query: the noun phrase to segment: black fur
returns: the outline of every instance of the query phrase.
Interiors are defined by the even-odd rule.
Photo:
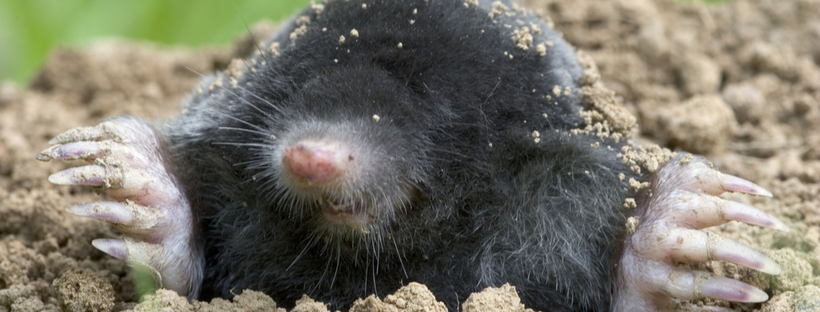
[[[425,284],[453,311],[470,293],[506,283],[514,284],[528,308],[553,311],[607,311],[614,286],[613,270],[625,218],[620,208],[627,195],[617,173],[629,171],[604,144],[598,149],[591,147],[599,139],[568,132],[583,125],[575,80],[582,73],[571,48],[533,14],[489,17],[490,0],[481,0],[481,5],[465,7],[462,0],[385,0],[357,1],[331,0],[320,15],[309,9],[301,14],[312,17],[305,33],[292,40],[288,36],[298,26],[292,23],[260,48],[266,50],[271,42],[279,42],[279,56],[265,54],[254,57],[234,88],[228,77],[220,75],[204,82],[201,94],[191,97],[186,114],[164,126],[162,133],[173,144],[171,148],[199,224],[199,246],[206,261],[201,297],[228,296],[247,288],[268,292],[279,304],[289,307],[303,294],[331,304],[331,309],[346,309],[355,299],[373,293],[383,296],[414,280]],[[367,233],[336,231],[323,224],[319,207],[293,198],[278,182],[279,162],[273,155],[288,139],[301,136],[330,137],[364,146],[373,162],[372,174],[360,185],[350,186],[385,212]],[[538,24],[543,34],[536,34],[534,47],[522,51],[510,37],[519,21]],[[546,56],[537,55],[535,44],[553,42]],[[571,87],[570,95],[555,96],[554,86]],[[540,142],[534,142],[533,131],[540,132]],[[223,87],[208,89],[217,80]],[[350,30],[357,29],[359,37],[351,37]]]

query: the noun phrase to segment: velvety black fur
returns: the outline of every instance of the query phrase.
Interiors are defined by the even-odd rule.
[[[210,77],[188,103],[187,113],[163,127],[199,225],[196,235],[206,263],[201,298],[228,296],[247,288],[268,292],[279,304],[289,307],[303,294],[331,304],[331,309],[346,309],[355,299],[373,293],[383,296],[414,280],[425,284],[453,311],[471,293],[492,285],[514,284],[527,307],[552,311],[607,310],[614,287],[614,270],[625,218],[621,209],[627,187],[617,174],[630,172],[615,156],[617,145],[567,131],[583,126],[575,79],[582,73],[572,50],[560,37],[530,13],[489,17],[490,1],[466,8],[462,0],[329,0],[320,15],[309,9],[301,14],[310,17],[305,34],[289,38],[297,24],[287,25],[271,40],[259,44],[262,51],[278,41],[280,55],[261,54],[246,62],[248,67],[232,88],[229,76]],[[368,233],[350,233],[328,230],[317,205],[292,198],[278,181],[280,161],[273,152],[292,137],[331,137],[364,146],[378,170],[356,189],[388,212]],[[519,21],[540,25],[533,47],[522,51],[510,38]],[[534,45],[551,40],[546,56],[539,56]],[[570,87],[570,95],[555,96],[554,86]],[[533,131],[540,132],[540,142],[534,142]],[[219,80],[223,85],[209,90],[209,86]],[[351,37],[350,30],[357,29],[359,37]]]

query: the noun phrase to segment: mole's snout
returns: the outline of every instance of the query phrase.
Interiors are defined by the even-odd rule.
[[[347,172],[352,158],[351,154],[340,144],[336,142],[329,142],[305,140],[300,140],[286,148],[282,156],[282,164],[287,174],[296,182],[310,185],[317,184],[332,183]]]

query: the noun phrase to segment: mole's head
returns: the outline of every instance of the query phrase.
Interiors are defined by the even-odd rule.
[[[410,90],[383,70],[367,67],[338,68],[309,79],[275,110],[271,111],[268,126],[275,137],[272,148],[262,153],[261,161],[269,164],[264,172],[264,192],[272,195],[270,202],[260,205],[307,225],[324,237],[359,237],[365,235],[382,233],[383,229],[409,209],[431,166],[427,161],[429,144],[425,134],[424,118],[415,105]]]

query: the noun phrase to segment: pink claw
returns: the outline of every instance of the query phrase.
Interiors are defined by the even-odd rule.
[[[80,185],[103,186],[105,183],[105,167],[94,165],[88,165],[90,166],[77,167],[64,170],[51,175],[48,179],[50,183],[61,185]]]
[[[684,183],[685,187],[692,191],[700,191],[708,194],[717,195],[728,191],[739,192],[748,194],[769,197],[773,195],[767,190],[747,180],[735,176],[724,174],[714,169],[709,167],[702,161],[696,160],[688,163],[680,164],[681,168],[686,173],[694,175],[689,178],[685,176],[677,177]]]
[[[639,248],[644,249],[645,255],[660,259],[668,258],[673,263],[687,263],[714,260],[723,260],[755,269],[762,272],[772,274],[779,274],[782,270],[778,264],[758,251],[732,240],[698,230],[683,228],[674,228],[659,233],[652,231],[648,232],[649,238],[641,234],[643,241]]]
[[[657,200],[650,203],[667,206],[670,211],[674,211],[675,216],[680,214],[680,218],[672,218],[669,222],[682,226],[699,229],[722,224],[732,220],[775,229],[788,232],[789,228],[783,222],[756,208],[748,205],[707,194],[676,190],[666,194],[659,195]]]
[[[85,159],[92,160],[100,156],[100,150],[98,144],[93,142],[78,142],[74,143],[70,143],[63,145],[56,145],[46,149],[36,155],[35,158],[41,161],[49,161],[53,159],[73,160],[80,159]]]
[[[123,204],[115,202],[91,202],[74,205],[66,208],[65,210],[70,213],[81,216],[90,217],[117,224],[130,224],[133,219],[133,215],[130,210],[126,208]]]
[[[709,280],[704,282],[699,286],[700,293],[704,296],[727,301],[746,302],[762,302],[768,300],[768,295],[763,291],[752,286],[736,280],[720,276],[714,276]]]
[[[722,209],[723,217],[727,220],[732,220],[774,229],[786,232],[790,231],[789,227],[784,223],[778,219],[756,208],[733,201],[724,201],[728,204]]]
[[[771,193],[760,186],[749,181],[735,176],[724,174],[713,168],[708,163],[702,156],[693,156],[690,154],[681,154],[666,164],[666,170],[662,170],[658,171],[657,176],[662,184],[672,181],[677,181],[677,183],[673,183],[677,188],[714,195],[722,194],[727,191],[738,192],[754,195],[772,197]]]
[[[694,300],[704,298],[710,298],[722,300],[744,302],[761,302],[767,300],[768,296],[765,292],[743,282],[721,276],[717,276],[702,272],[692,272],[681,269],[674,269],[669,273],[667,283],[663,287],[663,291],[667,294],[680,299]]]
[[[113,239],[96,239],[92,241],[92,245],[99,250],[109,255],[121,260],[126,260],[127,250],[125,242],[121,240]]]
[[[712,249],[714,259],[723,260],[748,267],[768,274],[776,275],[781,273],[782,269],[778,263],[759,252],[749,247],[731,240],[720,237],[714,245]]]
[[[95,218],[120,225],[118,228],[125,233],[140,234],[154,227],[162,219],[162,214],[159,210],[139,205],[127,199],[124,204],[116,202],[96,202],[84,203],[68,207],[66,211],[76,215]]]
[[[734,176],[721,173],[721,184],[722,188],[726,191],[739,192],[748,194],[762,196],[767,197],[771,197],[774,195],[772,193],[756,184],[744,179]]]
[[[125,144],[130,143],[130,140],[124,136],[112,121],[105,121],[94,127],[79,127],[71,129],[55,137],[48,142],[48,144],[53,145],[87,141],[92,141],[111,140],[118,143]]]

